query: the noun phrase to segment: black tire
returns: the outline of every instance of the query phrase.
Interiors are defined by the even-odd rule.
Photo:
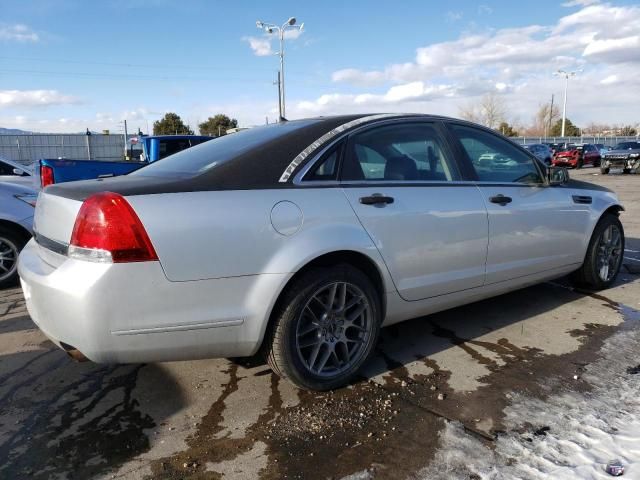
[[[625,242],[624,230],[620,221],[616,215],[608,213],[602,216],[595,228],[589,243],[587,251],[583,265],[570,276],[570,280],[577,286],[593,290],[599,290],[607,288],[614,282],[623,262]],[[618,257],[611,271],[607,273],[611,276],[604,280],[599,273],[599,256],[602,248],[601,241],[606,230],[612,226],[617,229],[620,235],[620,241]]]
[[[627,168],[623,168],[622,173],[623,174],[629,174],[631,173],[631,169]]]
[[[609,174],[610,170],[610,168],[608,167],[601,167],[600,170],[603,175]]]
[[[29,239],[15,229],[7,227],[0,226],[0,289],[17,285],[18,281],[17,264],[17,256]]]
[[[580,169],[583,168],[583,161],[580,157],[580,159],[578,159],[576,165],[576,169]]]
[[[341,264],[333,267],[319,268],[311,270],[303,274],[288,287],[279,301],[273,316],[269,337],[265,338],[268,363],[275,373],[303,389],[324,391],[341,387],[350,382],[364,363],[370,358],[378,339],[382,318],[380,297],[370,278],[359,270],[348,264]],[[300,333],[299,327],[308,322],[303,330],[314,327],[308,325],[317,323],[308,319],[318,319],[316,312],[306,313],[315,304],[321,312],[326,306],[323,302],[317,301],[317,296],[335,285],[348,287],[359,293],[353,299],[359,298],[362,292],[362,303],[367,302],[362,315],[368,318],[367,333],[361,332],[360,327],[336,327],[318,328],[307,334]],[[357,353],[350,364],[348,342],[341,342],[341,355],[347,355],[347,361],[339,365],[338,344],[335,337],[327,339],[330,335],[343,335],[347,338],[347,331],[351,335],[362,336],[366,338],[347,341],[354,344],[353,351]],[[319,372],[325,367],[318,365],[317,373],[312,370],[319,358],[322,363],[323,355],[330,351],[335,353],[329,354],[335,369],[345,369],[334,374]],[[344,309],[342,314],[344,319],[355,312],[349,309],[357,306],[359,311],[361,304],[359,303]],[[325,313],[319,321],[324,325],[332,324]],[[323,311],[332,311],[336,301],[340,302],[335,293],[331,308]],[[335,333],[334,328],[340,329],[343,333]],[[305,346],[300,344],[310,342],[314,344]],[[308,351],[310,359],[304,359]]]

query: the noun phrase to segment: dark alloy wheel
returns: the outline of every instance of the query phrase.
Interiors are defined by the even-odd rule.
[[[605,214],[597,224],[589,244],[584,262],[581,268],[572,274],[571,278],[573,282],[579,286],[597,290],[609,287],[614,281],[621,267],[624,253],[625,239],[623,227],[617,216],[613,214]]]
[[[302,388],[316,390],[326,390],[340,387],[348,383],[371,354],[377,340],[381,319],[379,295],[368,277],[350,265],[342,265],[337,267],[317,269],[306,273],[285,293],[282,309],[275,320],[268,361],[274,371]]]

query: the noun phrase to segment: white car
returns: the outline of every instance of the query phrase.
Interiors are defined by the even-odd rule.
[[[104,362],[148,362],[252,355],[263,350],[273,370],[306,389],[330,389],[346,384],[370,356],[382,326],[478,300],[572,273],[574,281],[591,288],[605,288],[614,281],[622,260],[625,233],[617,215],[624,209],[614,193],[602,187],[569,180],[564,168],[543,168],[530,153],[490,130],[459,120],[420,115],[345,116],[289,121],[239,132],[186,150],[126,176],[50,186],[40,194],[35,216],[35,237],[20,254],[19,270],[28,311],[45,334],[75,358]],[[495,169],[477,159],[489,152],[508,160]]]
[[[31,187],[35,186],[35,181],[33,177],[33,171],[28,167],[22,164],[0,157],[0,182],[5,182],[14,183]]]

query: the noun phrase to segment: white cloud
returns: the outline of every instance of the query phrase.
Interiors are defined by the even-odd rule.
[[[447,21],[452,22],[456,22],[462,19],[463,17],[463,13],[459,11],[447,11],[446,13],[446,17]]]
[[[277,33],[265,34],[259,37],[251,36],[246,36],[242,37],[242,40],[248,42],[250,47],[256,56],[266,56],[273,55],[277,53],[272,46],[272,41],[277,40]],[[303,31],[297,28],[295,29],[287,29],[284,34],[284,38],[290,40],[296,40],[302,35]]]
[[[349,107],[367,111],[398,110],[432,112],[456,115],[459,107],[491,91],[501,95],[509,107],[511,115],[529,119],[540,103],[547,101],[551,94],[561,95],[563,85],[551,76],[556,69],[583,70],[579,76],[571,80],[569,103],[572,120],[579,120],[582,114],[587,121],[597,117],[604,121],[617,122],[628,121],[637,122],[637,113],[640,101],[636,93],[640,90],[640,5],[621,6],[586,1],[574,4],[580,8],[549,25],[531,25],[514,28],[490,29],[463,34],[456,40],[434,43],[417,48],[412,61],[392,64],[377,70],[347,68],[333,72],[332,79],[335,84],[344,83],[369,90],[345,95],[335,91],[331,97],[319,96],[316,100],[299,102],[299,113],[320,112],[324,114],[347,112]],[[602,96],[608,98],[606,107],[602,107]],[[600,112],[609,116],[607,121]]]
[[[485,4],[482,4],[478,6],[478,14],[481,15],[490,15],[493,13],[493,9],[489,6]]]
[[[600,2],[598,1],[600,0],[571,0],[562,4],[563,7],[575,7],[577,6],[582,7],[592,5]]]
[[[248,36],[241,39],[247,41],[250,47],[253,51],[256,56],[267,56],[275,54],[271,46],[271,42],[269,38]]]
[[[583,55],[584,57],[598,58],[609,63],[640,61],[640,35],[636,35],[622,38],[595,40],[589,43],[585,48]]]
[[[0,23],[0,41],[13,41],[25,43],[34,43],[39,41],[40,39],[39,35],[26,25],[20,24],[15,24],[11,25]]]
[[[0,90],[0,108],[7,107],[43,107],[55,105],[67,105],[81,103],[77,97],[71,95],[63,94],[56,90]]]

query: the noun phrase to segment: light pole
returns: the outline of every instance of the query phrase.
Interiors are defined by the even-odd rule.
[[[565,79],[565,84],[563,105],[562,126],[561,133],[561,137],[565,136],[566,112],[567,96],[568,84],[569,78],[575,76],[578,72],[574,71],[568,72],[563,70],[559,70],[554,73],[554,75],[559,76],[563,76]]]
[[[285,119],[285,94],[284,71],[284,37],[286,29],[297,29],[302,32],[304,24],[296,25],[296,20],[294,17],[290,17],[281,27],[274,24],[266,23],[258,20],[256,23],[257,28],[263,29],[270,34],[278,31],[280,46],[278,55],[280,59],[280,69],[278,82],[279,92],[279,105],[280,119]]]

